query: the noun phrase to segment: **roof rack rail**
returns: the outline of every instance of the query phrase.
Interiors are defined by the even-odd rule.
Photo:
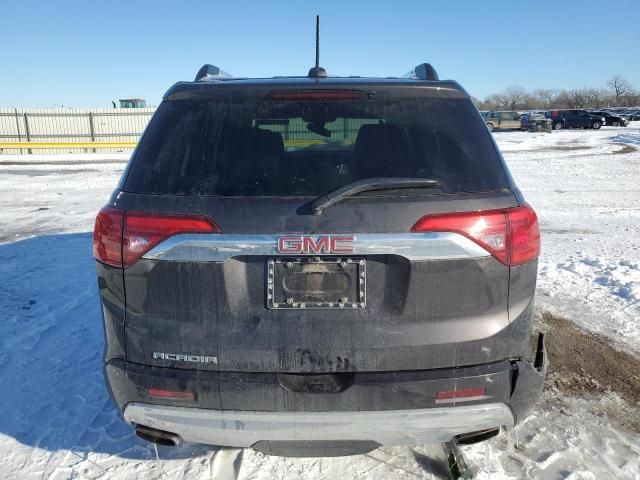
[[[435,81],[439,80],[439,76],[435,69],[431,64],[427,63],[423,63],[418,65],[412,70],[403,77],[418,80],[426,80]]]
[[[222,70],[218,67],[210,64],[206,64],[201,67],[197,73],[194,81],[219,80],[231,79],[234,78],[232,75]]]

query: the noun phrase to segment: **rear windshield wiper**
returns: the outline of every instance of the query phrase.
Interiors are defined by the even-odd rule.
[[[322,195],[312,201],[311,206],[314,214],[319,214],[326,208],[346,198],[361,192],[379,190],[385,190],[401,188],[431,188],[440,186],[440,182],[436,179],[422,178],[380,177],[374,177],[357,181]]]

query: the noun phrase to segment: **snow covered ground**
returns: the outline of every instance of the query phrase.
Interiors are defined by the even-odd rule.
[[[426,446],[382,448],[367,455],[332,459],[290,459],[266,456],[250,450],[217,450],[188,444],[176,449],[158,448],[159,461],[153,447],[136,438],[119,416],[107,396],[100,367],[103,344],[90,233],[96,211],[105,203],[124,166],[126,154],[0,156],[0,355],[0,375],[4,392],[0,397],[0,478],[97,479],[210,478],[358,478],[363,479],[442,478],[440,469],[426,458]],[[623,129],[579,130],[537,134],[512,132],[494,134],[517,182],[539,214],[543,237],[538,300],[539,310],[555,312],[588,329],[601,333],[626,349],[640,356],[640,124]],[[631,479],[640,477],[640,436],[613,427],[605,413],[622,405],[615,392],[596,397],[565,397],[549,389],[531,415],[513,432],[477,446],[463,447],[469,461],[478,471],[478,478],[512,478]]]
[[[598,131],[578,130],[535,134],[505,132],[494,134],[516,181],[528,202],[534,206],[540,217],[542,240],[538,297],[539,308],[570,318],[583,327],[603,334],[640,355],[640,185],[640,135],[635,123],[625,129],[604,128]]]

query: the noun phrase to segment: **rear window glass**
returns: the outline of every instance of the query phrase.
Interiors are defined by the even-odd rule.
[[[124,191],[154,194],[221,196],[317,196],[358,180],[375,177],[406,177],[437,178],[441,184],[440,191],[447,193],[489,191],[508,187],[497,151],[483,122],[470,101],[457,99],[412,99],[389,101],[361,100],[335,101],[259,101],[234,103],[206,100],[163,101],[149,125],[132,160],[124,186]]]

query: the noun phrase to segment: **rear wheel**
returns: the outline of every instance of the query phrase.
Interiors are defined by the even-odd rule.
[[[555,122],[553,125],[553,129],[558,130],[560,130],[564,128],[564,126],[562,122]]]
[[[592,128],[595,129],[600,129],[601,127],[601,123],[597,121],[592,123]]]

